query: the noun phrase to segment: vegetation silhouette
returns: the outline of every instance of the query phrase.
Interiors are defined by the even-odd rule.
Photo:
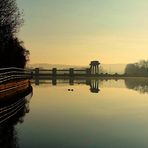
[[[5,67],[15,67],[24,68],[26,64],[26,63],[29,59],[29,51],[24,48],[23,43],[22,41],[19,41],[18,37],[17,39],[17,34],[24,21],[23,22],[22,14],[19,10],[16,3],[16,0],[0,0],[0,60],[0,68]]]
[[[142,77],[148,76],[148,61],[142,60],[140,62],[131,64],[127,64],[127,65],[125,69],[125,74],[128,76],[144,76]]]
[[[148,79],[143,79],[145,78],[138,79],[134,78],[132,79],[125,79],[125,84],[128,89],[131,89],[139,92],[143,94],[146,93],[148,93]]]
[[[10,118],[1,123],[0,124],[0,147],[3,148],[19,148],[19,140],[17,136],[17,132],[15,128],[15,127],[18,123],[20,124],[24,122],[24,120],[26,113],[29,113],[29,102],[32,96],[32,87],[30,87],[24,92],[17,95],[12,96],[6,100],[5,101],[1,101],[1,104],[0,109],[2,109],[2,107],[5,107],[9,105],[13,104],[17,101],[19,100],[23,100],[22,104],[23,104],[21,108],[18,108],[19,107],[19,103],[17,106],[18,109],[16,114],[15,114]],[[0,117],[1,117],[0,119],[2,119],[1,115]],[[9,114],[10,116],[12,115],[10,114]],[[6,115],[5,119],[7,117]]]

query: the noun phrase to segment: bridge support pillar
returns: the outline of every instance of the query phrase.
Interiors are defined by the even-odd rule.
[[[91,74],[90,69],[88,67],[86,70],[86,74],[89,75]]]
[[[72,68],[70,68],[69,71],[70,76],[74,76],[74,69]]]
[[[52,75],[55,76],[57,75],[57,70],[58,69],[54,68],[52,70]]]
[[[35,68],[35,75],[38,76],[39,76],[39,68]]]
[[[38,85],[39,85],[39,68],[35,68],[35,84]]]

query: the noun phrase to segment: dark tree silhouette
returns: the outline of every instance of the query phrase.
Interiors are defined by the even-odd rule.
[[[0,124],[0,148],[19,148],[19,139],[17,135],[16,125],[19,123],[20,124],[24,122],[25,116],[28,112],[29,114],[29,102],[32,96],[32,87],[29,88],[23,92],[21,92],[18,94],[11,95],[11,98],[10,96],[6,99],[1,98],[0,101],[0,108],[2,111],[2,108],[9,106],[15,103],[19,100],[24,100],[20,103],[22,104],[18,103],[16,106],[16,111],[14,108],[11,110],[5,111],[4,114],[1,113],[1,117],[0,122],[3,120],[6,120]],[[2,116],[3,115],[3,118]],[[8,118],[9,117],[11,118]]]
[[[137,63],[132,64],[128,64],[125,69],[125,74],[129,76],[148,76],[148,61],[143,60]]]
[[[0,67],[12,67],[10,66],[24,68],[26,64],[26,63],[29,59],[28,57],[30,52],[23,47],[23,43],[16,37],[18,31],[23,23],[23,20],[22,15],[19,10],[16,3],[16,0],[0,0]]]
[[[4,39],[8,39],[8,37],[12,37],[13,36],[18,32],[20,27],[23,23],[23,19],[21,14],[17,6],[16,1],[17,0],[0,0],[0,28],[1,38],[7,37]]]
[[[7,43],[6,45],[5,43],[5,48],[2,52],[2,54],[0,54],[1,63],[1,67],[15,67],[24,68],[26,64],[26,63],[29,59],[28,54],[29,56],[29,51],[24,48],[23,46],[23,42],[21,42],[16,38],[11,38]]]

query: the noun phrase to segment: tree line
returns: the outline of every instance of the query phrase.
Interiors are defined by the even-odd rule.
[[[136,63],[131,64],[127,64],[127,65],[125,69],[125,74],[129,76],[148,76],[148,60],[142,60]]]
[[[18,39],[17,34],[24,21],[22,17],[22,13],[20,12],[16,2],[16,0],[0,0],[0,68],[9,67],[15,67],[24,68],[26,64],[29,59],[29,51],[24,47],[23,42]]]

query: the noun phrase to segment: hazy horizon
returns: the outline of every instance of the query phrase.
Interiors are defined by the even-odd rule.
[[[148,51],[148,21],[147,17],[148,13],[148,1],[144,0],[139,1],[139,0],[91,0],[93,1],[87,0],[42,0],[43,1],[37,0],[17,0],[20,8],[24,10],[24,15],[25,23],[20,32],[19,36],[24,42],[26,48],[30,50],[30,63],[36,63],[39,61],[42,63],[50,63],[52,64],[57,63],[64,64],[69,63],[73,65],[77,65],[81,63],[81,65],[87,65],[89,60],[96,59],[103,63],[111,64],[118,63],[133,63],[138,61],[142,59],[147,59]]]

